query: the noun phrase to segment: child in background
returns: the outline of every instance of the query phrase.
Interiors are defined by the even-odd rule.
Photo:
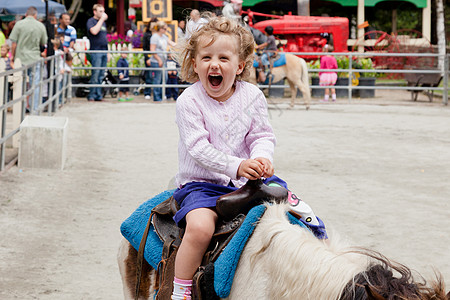
[[[5,63],[5,71],[7,71],[13,69],[14,65],[13,61],[11,60],[10,55],[9,53],[10,49],[9,45],[5,43],[5,44],[2,45],[0,51],[1,55],[0,60],[3,60]],[[8,97],[7,101],[9,101],[13,96],[12,97],[11,83],[7,82],[7,87],[6,87],[8,91]]]
[[[6,68],[5,70],[10,70],[14,68],[14,66],[13,62],[10,57],[9,50],[10,52],[10,48],[9,45],[5,43],[1,47],[1,60],[3,60],[5,62]]]
[[[320,86],[335,86],[337,79],[337,72],[319,72],[319,82]],[[331,55],[325,55],[321,57],[320,64],[320,69],[338,69],[337,61],[335,57]],[[322,102],[329,102],[329,97],[330,89],[325,87],[325,96]],[[323,52],[333,52],[334,49],[333,46],[326,44],[323,49]],[[331,88],[332,97],[332,101],[336,101],[336,95],[335,88]]]
[[[218,216],[215,210],[217,198],[241,187],[249,180],[265,178],[264,183],[276,183],[286,188],[286,183],[274,175],[273,158],[275,136],[268,119],[267,101],[261,90],[254,85],[242,80],[249,77],[253,63],[254,39],[250,32],[234,21],[223,17],[211,19],[190,37],[181,48],[181,79],[194,84],[185,90],[178,98],[176,106],[176,121],[179,131],[179,170],[176,176],[176,184],[178,188],[172,196],[180,205],[180,209],[173,218],[180,227],[185,227],[185,233],[176,256],[174,285],[172,299],[191,299],[192,279],[201,262],[215,229]],[[327,236],[322,222],[320,229]]]
[[[117,63],[117,67],[122,69],[118,69],[119,79],[119,84],[125,85],[129,84],[129,70],[128,72],[129,65],[127,59],[128,53],[121,53],[121,57],[119,59]],[[119,90],[119,97],[118,101],[122,102],[126,101],[130,101],[134,99],[130,98],[129,97],[129,87],[120,87]],[[121,51],[128,51],[127,47],[123,47]],[[126,98],[123,98],[124,93]]]
[[[170,70],[166,73],[168,73],[168,77],[167,81],[167,85],[178,84],[178,71],[176,70]],[[179,90],[178,87],[169,87],[171,88],[166,88],[166,95],[167,99],[173,98],[174,101],[176,101],[178,97]],[[170,69],[174,69],[178,67],[177,63],[174,61],[171,54],[169,54],[168,57],[167,64],[167,68]]]

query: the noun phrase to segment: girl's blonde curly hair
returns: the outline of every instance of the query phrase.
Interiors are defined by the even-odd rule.
[[[192,58],[195,58],[199,44],[210,45],[215,41],[218,36],[223,34],[236,37],[238,42],[239,56],[239,60],[245,62],[245,67],[241,74],[236,76],[236,80],[244,80],[248,78],[253,64],[254,52],[254,39],[250,31],[247,30],[236,22],[224,17],[212,17],[207,19],[209,22],[203,25],[198,31],[194,32],[190,38],[180,45],[182,50],[178,54],[177,59],[181,66],[180,76],[183,81],[193,83],[199,80],[198,74],[194,71],[194,66]]]

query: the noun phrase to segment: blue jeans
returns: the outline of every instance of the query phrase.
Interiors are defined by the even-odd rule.
[[[264,66],[268,66],[270,65],[269,58],[269,57],[273,56],[274,53],[272,52],[264,52],[261,57],[261,61]]]
[[[92,67],[101,67],[106,68],[107,64],[107,54],[105,53],[91,53],[91,61]],[[101,84],[102,81],[104,77],[105,69],[94,69],[96,70],[92,70],[92,76],[91,74],[90,84]],[[103,97],[102,88],[100,87],[91,87],[89,93],[87,97],[89,99],[97,100],[101,100]]]
[[[167,99],[172,98],[175,100],[177,100],[178,95],[179,91],[179,88],[175,87],[170,87],[172,88],[166,88],[166,93]],[[174,84],[178,84],[178,79],[177,77],[171,78],[169,76],[166,82],[169,85]]]
[[[145,71],[145,83],[147,84],[151,84],[152,82],[152,77],[151,79],[152,71]],[[151,96],[151,89],[150,87],[146,87],[144,90],[144,95],[147,96]]]
[[[40,89],[41,65],[39,62],[36,66],[35,70],[34,71],[32,67],[27,70],[27,74],[29,78],[30,86],[30,88],[34,85],[35,88],[33,97],[31,97],[30,96],[28,105],[30,109],[30,111],[37,111],[40,103],[39,98]]]
[[[161,84],[162,82],[162,71],[158,70],[151,70],[151,84]],[[153,90],[153,100],[156,101],[162,101],[162,88],[160,87],[154,87]],[[159,68],[159,64],[156,62],[151,62],[150,68]]]

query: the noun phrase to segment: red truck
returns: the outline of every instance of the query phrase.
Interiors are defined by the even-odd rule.
[[[274,35],[279,39],[284,41],[283,46],[283,50],[289,52],[322,52],[323,47],[327,42],[327,33],[330,41],[334,47],[334,52],[347,52],[347,42],[349,35],[349,22],[348,18],[338,17],[299,16],[290,14],[282,16],[270,15],[253,12],[249,10],[242,13],[249,15],[249,25],[263,32],[266,26],[272,26],[274,30]],[[257,22],[253,24],[252,20],[255,15],[272,17],[274,19]]]

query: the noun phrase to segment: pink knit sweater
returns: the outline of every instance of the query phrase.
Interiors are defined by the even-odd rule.
[[[175,178],[178,188],[191,181],[202,182],[208,182],[227,186],[231,179],[235,186],[240,187],[248,180],[244,178],[237,178],[238,167],[242,161],[249,158],[264,157],[272,161],[276,140],[271,126],[268,119],[267,102],[262,92],[255,86],[247,82],[237,81],[234,94],[225,102],[219,102],[209,97],[200,82],[195,83],[184,91],[177,100],[176,109],[176,119],[180,136],[178,149],[179,161],[179,171]]]

